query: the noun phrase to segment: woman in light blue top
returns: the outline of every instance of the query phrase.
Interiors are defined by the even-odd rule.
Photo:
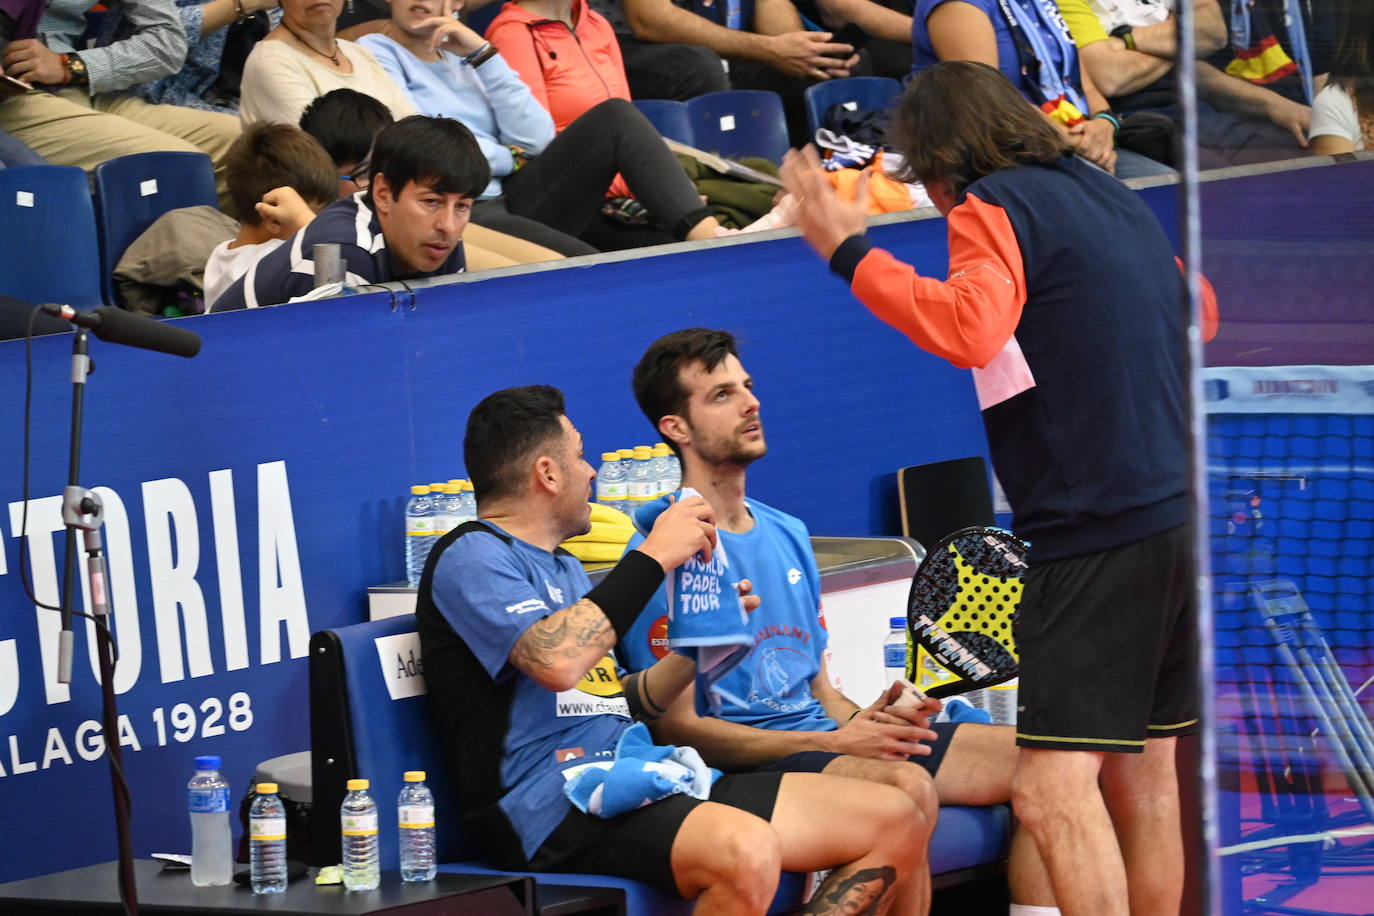
[[[552,118],[490,44],[452,16],[451,0],[407,0],[392,4],[392,17],[383,30],[358,39],[425,115],[455,117],[471,129],[491,166],[493,179],[474,208],[471,221],[574,256],[603,248],[713,237],[720,227],[653,126],[630,103],[615,98],[594,107],[556,136]],[[633,233],[618,233],[601,212],[606,190],[619,173],[659,227]]]

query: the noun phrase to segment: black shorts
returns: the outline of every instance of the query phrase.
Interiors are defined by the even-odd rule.
[[[671,849],[684,819],[704,801],[678,794],[614,818],[604,819],[572,808],[528,862],[528,870],[609,875],[641,881],[669,895],[680,896],[671,866]],[[765,820],[771,820],[782,777],[781,773],[725,775],[712,786],[709,801],[744,810]]]
[[[746,771],[750,773],[793,772],[821,773],[830,762],[842,755],[823,751],[803,751],[755,766]],[[926,769],[932,778],[936,776],[956,730],[961,723],[955,722],[933,723],[930,728],[937,733],[937,738],[929,744],[931,751],[930,755],[912,755],[908,759]]]
[[[1196,669],[1196,605],[1189,575],[1192,564],[1190,526],[1185,525],[1140,541],[1099,552],[1031,565],[1024,579],[1024,594],[1014,629],[1020,664],[1017,744],[1024,747],[1117,752],[1142,752],[1147,738],[1187,735],[1197,730],[1199,702]]]

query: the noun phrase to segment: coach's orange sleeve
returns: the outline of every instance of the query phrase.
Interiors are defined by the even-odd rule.
[[[943,282],[917,274],[914,268],[881,249],[871,248],[863,235],[847,239],[831,258],[831,269],[850,279],[852,291],[877,317],[904,333],[919,347],[963,368],[983,367],[999,353],[1016,330],[1027,297],[1022,256],[1010,221],[1003,209],[970,194],[948,214],[949,279]]]

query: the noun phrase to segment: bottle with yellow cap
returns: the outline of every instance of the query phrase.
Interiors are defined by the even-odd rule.
[[[436,504],[428,486],[419,484],[411,486],[411,496],[405,508],[405,554],[407,581],[412,588],[418,586],[428,554],[436,540],[435,527]]]
[[[425,882],[433,879],[436,874],[434,800],[431,792],[425,784],[426,773],[422,771],[406,771],[404,775],[404,784],[398,798],[399,853],[401,878],[407,882]]]
[[[285,808],[278,795],[277,783],[257,783],[249,817],[250,847],[250,884],[254,894],[271,894],[284,892],[287,882],[286,855],[286,823]]]
[[[363,891],[375,889],[379,885],[378,820],[377,807],[368,790],[369,780],[356,778],[347,781],[347,793],[341,807],[341,817],[344,885],[350,891]]]
[[[654,477],[651,467],[652,451],[648,446],[638,446],[634,449],[633,458],[628,479],[628,500],[632,511],[647,504],[658,496],[657,481]]]

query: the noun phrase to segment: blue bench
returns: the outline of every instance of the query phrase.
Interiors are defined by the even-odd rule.
[[[464,873],[506,873],[484,861],[481,837],[464,836],[458,828],[459,813],[441,753],[433,736],[420,664],[421,652],[413,616],[408,615],[317,632],[310,643],[311,734],[313,807],[316,814],[314,860],[320,865],[340,862],[338,832],[330,828],[350,777],[368,777],[383,814],[382,825],[390,824],[388,810],[399,793],[404,770],[424,769],[436,796],[437,848],[440,870]],[[931,849],[932,870],[942,878],[960,880],[970,869],[992,864],[998,868],[1005,854],[1009,815],[1005,806],[989,808],[944,808]],[[608,876],[558,873],[533,875],[548,884],[614,888],[623,891],[628,914],[687,914],[691,903],[667,896],[641,883]],[[797,909],[801,902],[804,876],[785,873],[773,908],[779,912]],[[398,844],[395,829],[380,830],[380,857],[382,869],[398,868]]]

